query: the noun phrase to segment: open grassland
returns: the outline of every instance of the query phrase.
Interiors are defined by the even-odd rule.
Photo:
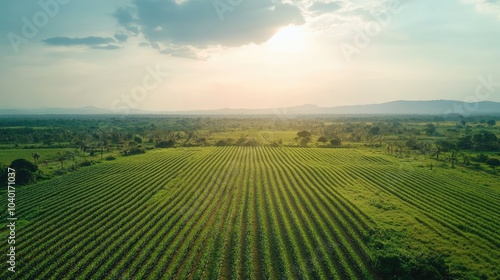
[[[389,229],[401,233],[408,250],[435,250],[445,255],[452,269],[469,268],[491,279],[500,279],[500,185],[492,179],[472,180],[457,170],[432,170],[416,167],[390,156],[348,149],[246,147],[209,147],[156,150],[144,155],[125,158],[86,168],[49,181],[17,189],[16,201],[20,218],[16,241],[17,249],[16,279],[330,279],[375,279],[373,251],[367,241],[373,231]],[[7,269],[1,269],[0,279],[8,279]],[[4,227],[2,237],[8,235]]]

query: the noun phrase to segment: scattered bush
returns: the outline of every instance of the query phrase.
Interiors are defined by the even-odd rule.
[[[108,156],[104,159],[107,161],[111,161],[117,159],[113,156]]]

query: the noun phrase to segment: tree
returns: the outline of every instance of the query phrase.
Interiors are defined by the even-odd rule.
[[[489,120],[485,123],[489,126],[495,126],[496,125],[496,121],[492,119],[490,120]]]
[[[485,163],[489,158],[489,156],[484,154],[478,154],[478,155],[472,158],[472,160],[476,162]]]
[[[331,140],[330,139],[330,144],[333,146],[340,146],[341,144],[341,139],[339,138],[335,138]]]
[[[446,152],[451,151],[456,149],[456,145],[453,143],[446,140],[437,140],[435,143],[436,149],[436,153],[435,151],[436,156],[436,160],[439,160],[439,156],[442,152]]]
[[[134,138],[134,142],[139,143],[139,144],[143,142],[141,137],[137,136],[135,137]]]
[[[300,141],[301,146],[307,146],[307,144],[311,141],[310,137],[303,137]]]
[[[218,140],[215,144],[215,146],[228,146],[228,145],[227,141],[223,140]]]
[[[8,174],[7,176],[8,171],[7,173],[7,167],[6,167],[2,164],[0,162],[0,183],[3,184],[7,184]]]
[[[436,135],[437,133],[435,125],[431,123],[427,123],[429,124],[426,124],[426,128],[423,130],[425,131],[427,135]]]
[[[311,140],[311,133],[307,131],[301,131],[297,133],[297,137],[293,140],[298,141],[300,141],[300,145],[303,146],[307,146],[307,145]]]
[[[16,184],[19,185],[25,185],[33,183],[36,181],[36,177],[35,172],[39,171],[38,170],[38,166],[25,159],[16,159],[11,163],[10,167],[16,170]]]
[[[108,132],[102,129],[100,131],[99,129],[98,140],[98,146],[100,150],[100,156],[102,160],[104,151],[105,148],[108,152],[109,150],[109,136]],[[130,140],[132,137],[129,138],[129,139]]]
[[[380,127],[376,126],[372,127],[371,127],[368,132],[368,135],[373,136],[379,135],[380,131]]]
[[[318,138],[317,141],[318,142],[324,143],[323,144],[323,145],[328,141],[326,137],[324,136],[322,136]]]
[[[463,161],[463,165],[468,165],[470,164],[471,156],[468,154],[464,152],[461,152],[459,155],[461,156]]]
[[[137,147],[138,145],[138,143],[134,141],[131,141],[128,143],[128,147],[133,148]]]
[[[310,137],[311,135],[311,133],[307,131],[301,131],[297,133],[297,136],[302,138],[306,137]]]
[[[472,136],[468,135],[467,135],[464,136],[459,138],[457,144],[457,148],[466,150],[471,149],[472,149],[473,145],[472,140]]]
[[[28,170],[32,172],[36,172],[38,170],[38,166],[25,159],[17,159],[11,162],[13,163],[9,166],[17,171],[23,169],[24,169]]]
[[[399,141],[394,144],[397,146],[396,153],[399,153],[399,156],[402,157],[403,153],[404,146],[405,146],[403,142]]]
[[[452,168],[455,168],[455,162],[458,161],[457,156],[457,151],[453,149],[452,151],[451,149],[451,157],[450,157]]]
[[[494,133],[487,131],[484,131],[484,130],[477,133],[472,136],[472,143],[474,150],[481,151],[488,151],[497,150],[498,148],[497,137]]]
[[[69,159],[73,157],[72,152],[68,151],[63,151],[65,152],[57,152],[56,158],[58,162],[59,161],[61,165],[61,169],[64,169],[64,162]]]

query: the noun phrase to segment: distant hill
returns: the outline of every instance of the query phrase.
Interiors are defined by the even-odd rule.
[[[230,109],[181,111],[155,111],[131,110],[131,114],[155,114],[178,115],[299,115],[322,114],[339,114],[360,115],[364,114],[387,115],[430,115],[453,114],[469,115],[474,114],[500,114],[500,103],[488,101],[473,103],[467,103],[459,101],[441,100],[434,100],[432,101],[394,101],[380,104],[358,105],[330,107],[321,107],[311,104],[281,108],[255,109]],[[116,114],[113,111],[106,109],[90,106],[78,108],[48,108],[26,109],[0,109],[0,115],[49,115],[54,114],[58,115],[85,114]]]

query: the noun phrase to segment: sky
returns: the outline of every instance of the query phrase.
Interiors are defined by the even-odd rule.
[[[325,107],[347,105],[380,103],[398,100],[421,100],[500,101],[500,0],[177,0],[23,0],[2,0],[0,6],[0,108],[77,107],[94,106],[119,112],[134,109],[166,111],[231,108],[279,108],[309,104]]]

